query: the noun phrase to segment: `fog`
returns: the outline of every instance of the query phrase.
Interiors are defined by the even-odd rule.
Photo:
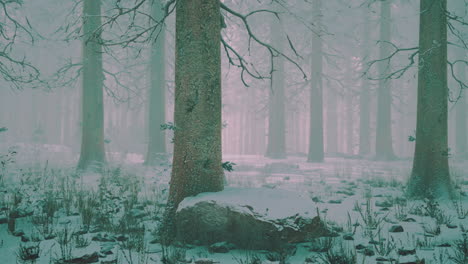
[[[214,263],[374,263],[381,257],[395,263],[466,263],[467,253],[468,132],[465,90],[468,86],[468,2],[464,0],[430,0],[412,1],[390,0],[276,0],[272,1],[214,0],[25,0],[0,0],[0,192],[0,254],[11,263],[150,263],[178,263],[176,251],[183,247],[184,260],[209,259]],[[254,216],[266,207],[265,222],[269,222],[268,210],[273,207],[288,220],[290,203],[299,204],[296,218],[306,208],[327,226],[326,237],[338,237],[320,252],[315,246],[328,244],[321,238],[280,233],[278,243],[255,238],[265,236],[260,225],[244,220],[240,228],[259,232],[254,238],[236,237],[234,231],[209,229],[218,223],[198,219],[215,213],[195,206],[204,201],[215,201],[233,208],[249,206]],[[64,220],[74,231],[85,230],[79,239],[92,240],[79,251],[76,240],[64,254]],[[59,239],[47,239],[53,231],[40,233],[36,217],[46,215],[48,200],[56,201],[47,221]],[[116,211],[100,217],[106,205],[104,192],[122,198]],[[113,237],[109,255],[102,252],[103,240],[88,229],[94,228]],[[116,239],[119,234],[142,241],[141,250]],[[37,255],[24,260],[22,247],[39,250]],[[211,249],[216,242],[233,243],[220,251]],[[193,225],[179,224],[184,219],[195,219]],[[448,252],[437,246],[444,243],[452,245]],[[277,258],[257,250],[262,249],[279,254]],[[142,234],[130,228],[133,224],[144,229]],[[89,211],[93,219],[88,222],[82,217]],[[338,245],[354,252],[332,250]],[[249,204],[249,199],[270,202]],[[330,255],[344,255],[340,262]],[[30,218],[12,217],[13,212]],[[52,257],[42,253],[48,250],[55,253]],[[381,208],[386,208],[390,211],[384,217]],[[405,228],[404,235],[394,229]],[[386,239],[380,240],[383,228]],[[451,219],[440,219],[444,213]]]

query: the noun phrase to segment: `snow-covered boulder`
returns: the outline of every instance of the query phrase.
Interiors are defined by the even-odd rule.
[[[195,244],[208,245],[218,242],[226,241],[236,244],[239,248],[260,249],[275,249],[285,244],[305,241],[311,238],[326,235],[328,232],[316,212],[316,207],[308,196],[286,190],[261,188],[227,188],[221,192],[211,193],[204,193],[184,199],[179,205],[176,216],[177,239],[182,242]]]

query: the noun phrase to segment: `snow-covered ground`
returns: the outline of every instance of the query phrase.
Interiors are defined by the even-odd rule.
[[[0,195],[0,263],[35,263],[21,260],[29,253],[34,259],[35,248],[39,249],[36,263],[86,263],[86,257],[67,262],[58,260],[78,258],[88,253],[89,261],[98,259],[102,263],[164,263],[162,257],[166,257],[165,263],[215,263],[231,264],[276,263],[354,263],[338,258],[342,256],[356,256],[356,263],[417,263],[416,259],[425,259],[425,263],[467,263],[462,258],[468,248],[467,232],[468,226],[468,163],[451,160],[452,175],[459,192],[465,194],[455,201],[409,201],[404,198],[403,188],[411,169],[411,161],[406,160],[386,162],[328,157],[323,164],[307,163],[305,157],[293,157],[283,160],[273,160],[259,156],[223,156],[224,160],[236,163],[233,172],[226,172],[228,187],[262,188],[294,191],[305,198],[303,204],[297,199],[292,202],[290,209],[312,204],[311,211],[319,210],[321,216],[336,236],[294,245],[278,252],[252,251],[226,246],[208,248],[190,245],[166,248],[157,243],[157,228],[160,222],[168,187],[170,172],[169,162],[162,162],[160,166],[147,168],[142,165],[142,155],[129,153],[107,153],[111,165],[102,178],[96,174],[77,175],[72,167],[78,156],[63,146],[34,146],[18,145],[12,159],[16,163],[6,162],[1,172]],[[262,206],[273,208],[281,206],[272,201],[261,201]],[[14,218],[17,213],[14,229],[10,219]],[[226,251],[230,252],[218,253],[212,251]],[[175,258],[179,262],[169,262]]]

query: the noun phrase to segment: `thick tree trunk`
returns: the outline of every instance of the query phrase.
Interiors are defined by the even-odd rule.
[[[419,61],[416,142],[412,173],[408,185],[407,194],[411,197],[419,198],[428,197],[449,197],[452,193],[452,189],[448,164],[447,121],[448,90],[447,83],[447,19],[446,15],[447,0],[421,0],[420,5]]]
[[[161,129],[160,125],[165,123],[165,52],[165,27],[163,26],[155,41],[152,41],[150,67],[151,67],[150,82],[149,116],[148,123],[149,132],[148,139],[149,137],[148,148],[145,163],[147,165],[155,165],[162,155],[166,153],[165,131]],[[158,21],[162,19],[164,15],[163,4],[161,1],[154,1],[152,8],[152,17]]]
[[[222,167],[221,136],[222,123],[221,118],[221,76],[220,33],[221,29],[220,12],[220,4],[218,0],[178,0],[176,6],[176,26],[175,105],[174,119],[175,123],[173,165],[171,177],[169,197],[165,220],[167,229],[170,233],[174,232],[172,221],[178,205],[184,198],[204,192],[222,191],[224,175]]]
[[[103,79],[102,56],[102,48],[99,42],[100,35],[97,31],[101,24],[101,4],[100,0],[84,0],[83,15],[83,30],[84,34],[83,39],[83,46],[82,105],[82,132],[81,153],[77,168],[84,170],[91,169],[100,169],[105,162],[104,139],[104,125],[103,121],[104,117],[103,100]]]
[[[269,120],[268,133],[268,141],[267,150],[265,156],[274,159],[282,159],[286,158],[285,129],[285,111],[284,78],[285,78],[284,71],[284,59],[279,56],[274,58],[274,70],[271,82],[272,82],[269,95],[269,115],[268,122]],[[281,31],[272,26],[271,30],[273,45],[277,46],[280,51],[283,47],[281,35]]]
[[[361,89],[359,97],[359,113],[360,117],[359,128],[359,155],[364,156],[369,155],[370,151],[370,95],[369,82],[367,78],[363,78],[361,84]],[[370,21],[369,19],[370,13],[368,8],[363,8],[363,17],[365,18],[364,25],[363,40],[362,45],[363,51],[362,58],[363,56],[362,64],[363,62],[363,67],[369,57],[370,52],[369,51]]]
[[[313,32],[312,37],[312,45],[311,68],[312,68],[310,98],[310,117],[309,140],[308,162],[323,162],[324,158],[323,126],[323,98],[322,75],[322,41],[320,36]],[[321,0],[317,0],[313,14],[316,27],[321,27]]]
[[[393,145],[392,142],[391,107],[392,101],[391,84],[391,80],[386,78],[390,71],[389,65],[385,63],[379,63],[379,76],[385,79],[379,81],[378,93],[376,139],[376,159],[389,160],[394,159]],[[390,25],[391,11],[390,0],[381,1],[380,38],[382,42],[380,45],[380,57],[383,58],[387,57],[390,53],[389,47],[390,49],[391,33]]]

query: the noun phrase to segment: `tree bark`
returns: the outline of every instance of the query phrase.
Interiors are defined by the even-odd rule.
[[[104,127],[103,122],[104,118],[103,99],[103,82],[102,53],[102,48],[99,42],[100,35],[99,28],[101,24],[101,0],[84,0],[83,15],[83,54],[82,97],[82,132],[81,153],[77,168],[82,170],[95,169],[100,169],[106,161],[104,147]]]
[[[337,98],[338,96],[335,90],[329,88],[326,94],[327,96],[327,108],[326,131],[326,140],[327,144],[326,146],[326,150],[328,154],[338,154],[338,107],[339,107]]]
[[[311,75],[310,104],[310,117],[309,140],[308,162],[323,162],[324,158],[323,126],[323,97],[322,74],[322,42],[321,37],[315,33],[312,33],[312,38]],[[313,13],[315,24],[319,29],[321,26],[322,5],[321,0],[317,0],[314,7],[315,9]]]
[[[386,78],[390,71],[390,67],[385,63],[379,63],[379,76],[384,79],[379,81],[378,93],[376,139],[376,158],[382,160],[390,160],[395,158],[392,141],[392,131],[391,106],[392,102],[391,83],[390,79]],[[381,42],[380,45],[380,57],[383,58],[387,57],[390,53],[391,29],[390,27],[391,11],[390,0],[381,1],[380,38]]]
[[[359,97],[359,113],[360,117],[359,126],[359,155],[364,156],[369,155],[370,151],[370,95],[369,82],[367,78],[363,78],[361,85],[361,91]],[[365,18],[364,23],[363,41],[362,45],[363,49],[362,59],[363,67],[370,54],[369,50],[370,23],[369,19],[370,13],[368,8],[363,8],[363,17]]]
[[[467,117],[466,113],[468,109],[466,105],[466,94],[464,90],[460,90],[460,97],[456,103],[456,119],[455,126],[456,152],[459,157],[463,159],[468,159],[467,138]],[[466,72],[467,68],[463,63],[459,63],[456,74],[457,78],[458,78],[466,83]],[[466,50],[459,48],[457,54],[457,59],[463,60],[467,60]]]
[[[285,106],[284,83],[284,59],[279,56],[273,58],[274,62],[274,71],[272,76],[271,85],[269,96],[269,115],[268,122],[269,120],[268,133],[268,141],[267,150],[265,156],[274,159],[282,159],[286,158],[285,129]],[[281,31],[276,28],[274,28],[272,24],[271,29],[273,44],[277,46],[279,50],[282,50],[283,44],[282,45]]]
[[[446,15],[447,5],[447,0],[421,0],[420,5],[419,59],[416,140],[415,152],[412,173],[408,185],[407,195],[414,198],[432,198],[451,197],[452,189],[448,163],[447,108],[448,102],[447,97],[448,93],[447,80],[447,19]]]
[[[171,233],[175,231],[172,222],[177,206],[184,198],[204,192],[214,192],[223,190],[224,173],[222,167],[221,136],[222,123],[221,118],[221,64],[220,41],[221,22],[220,4],[218,0],[178,0],[176,4],[176,26],[175,105],[174,117],[175,123],[173,165],[171,177],[168,203],[165,220],[167,231]]]
[[[148,123],[149,132],[148,139],[149,137],[148,148],[145,163],[147,165],[156,165],[158,160],[166,151],[165,131],[161,129],[161,125],[165,123],[165,85],[166,81],[165,76],[165,26],[163,26],[160,32],[156,37],[156,39],[152,42],[150,63],[151,67],[150,82],[149,118]],[[164,6],[162,1],[154,1],[152,7],[152,16],[156,21],[160,21],[164,16]]]

